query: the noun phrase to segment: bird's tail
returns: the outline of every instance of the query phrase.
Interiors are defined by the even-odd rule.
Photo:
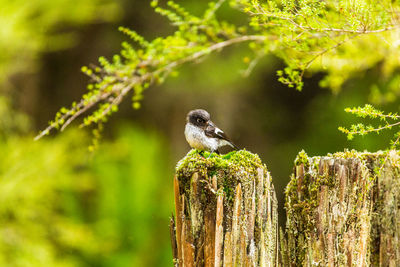
[[[229,142],[230,146],[237,150],[240,150],[240,148],[233,143],[231,142]]]

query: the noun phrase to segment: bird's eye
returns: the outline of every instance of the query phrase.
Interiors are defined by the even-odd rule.
[[[197,122],[199,123],[203,123],[205,121],[201,118],[197,118]]]

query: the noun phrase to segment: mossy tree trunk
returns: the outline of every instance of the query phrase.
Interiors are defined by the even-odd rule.
[[[178,164],[175,182],[176,220],[171,221],[172,244],[176,266],[384,266],[400,266],[400,157],[398,152],[359,153],[354,151],[334,154],[324,157],[308,157],[303,151],[299,154],[295,162],[294,172],[285,192],[287,218],[285,235],[281,234],[280,243],[280,257],[277,257],[277,204],[270,176],[258,157],[246,151],[241,151],[230,155],[205,158],[195,151],[190,153]]]
[[[310,158],[303,152],[298,155],[293,176],[286,190],[287,230],[287,243],[283,244],[284,266],[400,266],[400,162],[398,154],[344,152],[325,157],[316,157]]]
[[[246,151],[234,152],[224,156],[204,157],[193,150],[178,164],[176,175],[174,179],[176,219],[171,221],[172,244],[175,266],[277,266],[277,202],[270,176],[265,167],[257,156]]]

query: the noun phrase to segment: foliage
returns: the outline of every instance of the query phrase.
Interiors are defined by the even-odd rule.
[[[74,131],[58,137],[33,143],[31,137],[9,137],[7,141],[0,141],[0,196],[1,200],[0,211],[1,234],[0,245],[0,266],[167,266],[171,260],[169,237],[167,229],[169,213],[172,209],[168,191],[159,184],[172,187],[167,181],[164,148],[157,135],[130,127],[121,130],[113,144],[105,142],[99,150],[89,158],[86,147],[88,139],[82,132]]]
[[[353,114],[361,118],[369,118],[375,121],[380,121],[381,124],[375,125],[366,125],[363,123],[354,124],[348,129],[344,127],[339,127],[340,131],[346,134],[349,140],[353,139],[355,135],[360,135],[362,136],[373,132],[378,134],[384,130],[389,130],[398,125],[400,125],[400,116],[396,113],[388,113],[386,114],[382,111],[375,108],[371,105],[368,104],[363,107],[351,108],[346,108],[345,111],[349,113]],[[395,135],[395,139],[391,141],[391,148],[395,149],[399,142],[400,138],[400,130]]]
[[[216,12],[226,1],[222,0],[216,2],[210,2],[208,7],[201,16],[194,16],[176,3],[171,1],[167,2],[168,8],[161,8],[156,0],[151,2],[156,12],[168,18],[177,29],[173,34],[148,41],[134,31],[120,26],[121,31],[130,37],[132,43],[124,42],[120,54],[115,55],[111,62],[103,57],[99,57],[100,66],[83,67],[82,71],[92,78],[92,82],[88,86],[88,91],[81,100],[72,104],[70,108],[62,108],[48,127],[36,137],[40,138],[54,128],[63,130],[80,115],[85,114],[82,126],[95,125],[107,120],[108,116],[118,110],[118,106],[128,94],[132,94],[133,108],[140,108],[140,102],[143,97],[143,91],[153,84],[163,82],[168,75],[177,75],[177,67],[188,62],[196,62],[213,52],[238,43],[249,42],[249,47],[254,53],[254,60],[246,59],[249,74],[261,56],[271,53],[283,59],[288,66],[277,73],[280,81],[299,90],[303,88],[303,77],[307,71],[311,73],[322,71],[328,73],[320,84],[329,87],[336,92],[347,79],[381,62],[385,79],[391,79],[399,65],[397,44],[399,3],[390,1],[375,2],[366,0],[362,1],[316,1],[312,0],[292,1],[272,1],[242,0],[230,1],[231,8],[239,9],[249,17],[247,25],[217,19]],[[94,110],[90,115],[88,110]]]
[[[0,32],[0,48],[2,52],[0,59],[0,83],[2,84],[11,75],[20,72],[32,72],[38,63],[37,58],[41,52],[59,50],[71,46],[75,41],[76,37],[73,31],[67,27],[83,25],[96,21],[107,21],[115,19],[118,14],[118,8],[116,4],[108,0],[82,0],[78,1],[60,0],[50,0],[32,1],[16,0],[12,1],[4,0],[0,0],[1,9],[0,14],[0,23],[2,26]]]
[[[19,134],[23,133],[27,133],[30,127],[30,123],[28,117],[24,114],[20,112],[13,111],[11,107],[10,101],[4,97],[0,96],[0,141],[6,140],[10,136]]]
[[[193,174],[196,173],[203,177],[211,177],[216,176],[218,181],[219,187],[226,193],[226,197],[229,202],[233,201],[231,189],[236,187],[233,184],[241,181],[243,185],[248,185],[250,181],[256,177],[258,168],[264,169],[267,172],[266,166],[262,164],[262,162],[259,156],[243,149],[239,151],[233,151],[224,155],[202,151],[192,149],[186,156],[178,162],[176,169],[177,179],[180,181],[182,189],[188,192],[190,188],[190,182]],[[213,191],[212,186],[208,185],[211,191]],[[242,176],[244,172],[246,175]]]
[[[269,1],[262,3],[255,1],[241,1],[243,8],[251,17],[251,24],[254,28],[267,33],[271,42],[271,50],[283,59],[289,67],[278,73],[279,79],[290,86],[296,86],[298,90],[303,87],[302,78],[305,71],[316,72],[321,70],[327,73],[320,85],[329,87],[335,91],[339,90],[343,82],[356,73],[369,68],[378,62],[384,61],[383,68],[389,76],[398,66],[397,62],[387,58],[387,54],[397,55],[398,52],[394,45],[397,41],[398,4],[391,1],[317,1],[313,0],[293,1]]]

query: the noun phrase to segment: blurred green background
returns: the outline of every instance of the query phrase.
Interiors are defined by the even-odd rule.
[[[173,207],[172,179],[176,162],[189,151],[183,132],[186,113],[195,107],[210,110],[214,122],[227,132],[237,145],[260,155],[272,174],[279,200],[282,225],[284,216],[282,192],[289,179],[295,155],[303,148],[309,155],[322,155],[347,148],[373,151],[386,147],[390,136],[357,138],[350,143],[336,128],[341,125],[349,126],[354,119],[342,111],[346,107],[368,103],[369,89],[379,72],[373,67],[347,83],[338,95],[317,86],[324,73],[305,78],[304,92],[298,92],[277,82],[276,72],[284,64],[272,56],[265,57],[247,79],[241,73],[247,67],[242,61],[249,53],[245,45],[230,48],[199,63],[184,66],[178,77],[168,79],[164,85],[151,87],[146,93],[141,110],[134,111],[128,98],[106,126],[104,136],[98,150],[90,154],[87,148],[90,144],[90,133],[73,125],[68,130],[34,142],[33,137],[40,130],[44,128],[61,106],[67,106],[84,92],[88,80],[80,71],[80,66],[96,63],[99,56],[109,57],[118,52],[122,41],[127,38],[116,30],[121,25],[135,30],[149,39],[170,34],[173,30],[166,19],[152,12],[148,1],[130,0],[58,0],[12,1],[0,0],[0,113],[0,266],[172,266],[168,223]],[[206,1],[177,1],[196,14],[205,9]],[[227,9],[219,14],[228,19],[245,20],[244,16],[236,11]],[[395,104],[383,108],[397,112]]]

